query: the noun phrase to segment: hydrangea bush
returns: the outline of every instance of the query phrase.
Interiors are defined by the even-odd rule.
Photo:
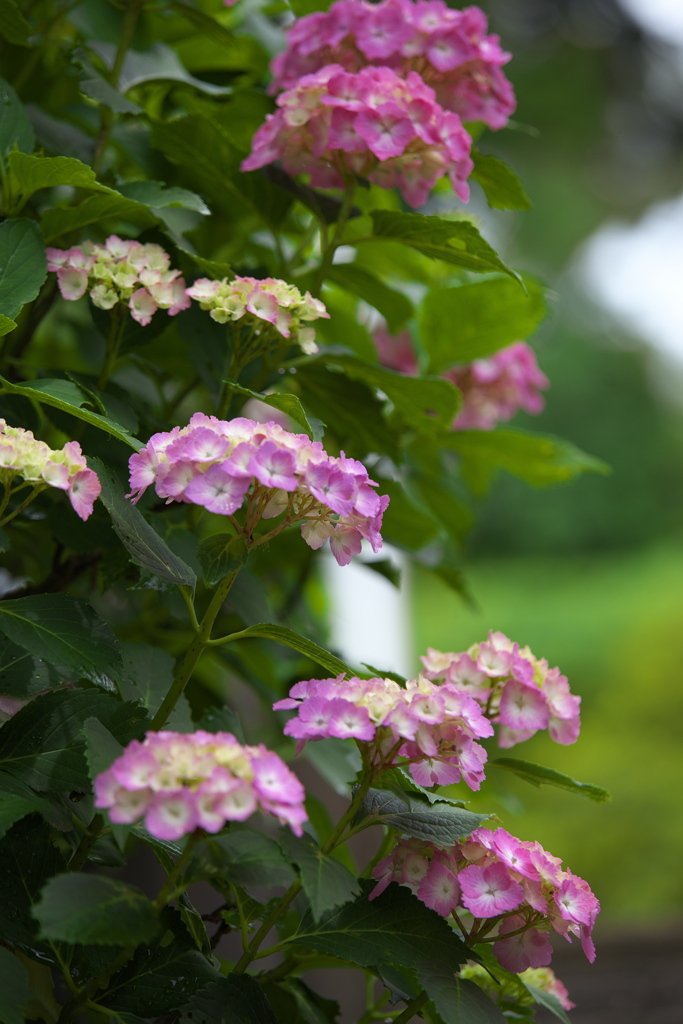
[[[454,589],[462,590],[463,544],[479,498],[498,468],[548,486],[602,465],[563,441],[504,425],[520,410],[539,413],[548,384],[529,341],[545,316],[545,286],[494,251],[464,205],[475,188],[499,209],[524,210],[529,202],[513,170],[487,152],[486,129],[503,130],[516,105],[503,50],[478,7],[455,10],[436,0],[341,0],[301,5],[126,2],[70,6],[7,0],[0,21],[0,450],[2,581],[0,618],[0,1020],[14,1022],[333,1024],[342,1012],[308,973],[321,967],[355,969],[366,980],[367,1006],[358,1023],[494,1024],[503,1020],[532,1021],[538,1004],[565,1022],[571,996],[552,970],[552,937],[579,942],[591,962],[598,900],[586,883],[532,837],[516,838],[491,816],[467,809],[473,793],[483,809],[492,772],[500,791],[507,773],[601,801],[603,789],[502,752],[545,730],[560,745],[578,741],[580,701],[559,669],[496,630],[465,652],[425,651],[416,678],[341,661],[320,602],[320,559],[332,556],[342,568],[389,543]],[[301,782],[314,773],[349,796],[339,820]],[[369,829],[371,861],[357,865],[353,836]]]

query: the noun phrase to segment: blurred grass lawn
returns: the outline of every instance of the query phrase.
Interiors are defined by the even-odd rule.
[[[536,839],[589,882],[603,904],[603,923],[676,917],[683,913],[683,564],[683,541],[669,543],[628,553],[558,559],[537,557],[472,564],[468,574],[480,609],[473,612],[432,576],[415,571],[413,590],[416,652],[420,655],[429,645],[442,650],[462,650],[484,637],[489,628],[501,630],[568,675],[572,692],[582,695],[582,733],[576,745],[562,748],[544,734],[503,753],[551,766],[580,780],[606,786],[614,799],[603,805],[550,787],[534,788],[504,772],[490,772],[489,781],[496,786],[497,806],[492,807],[490,787],[485,798],[471,797],[471,809],[496,811],[507,829],[524,839]]]

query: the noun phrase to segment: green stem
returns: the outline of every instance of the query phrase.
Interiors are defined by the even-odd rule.
[[[163,886],[153,904],[157,912],[161,912],[170,900],[184,891],[184,887],[177,884],[183,874],[197,843],[205,835],[202,829],[196,829],[189,838],[181,855],[175,863],[173,868],[169,873]]]
[[[110,83],[116,90],[127,52],[133,40],[139,17],[146,0],[129,0],[125,13],[121,34],[112,69],[109,78]],[[116,120],[116,115],[107,106],[101,106],[101,126],[94,146],[92,165],[96,175],[99,173],[111,130]]]
[[[103,831],[104,821],[102,814],[96,814],[93,818],[86,832],[82,837],[79,845],[70,860],[68,866],[70,871],[80,871],[85,864],[95,844]]]
[[[177,672],[173,682],[150,726],[151,730],[156,731],[163,727],[183,692],[202,654],[211,644],[210,636],[216,618],[239,572],[238,569],[225,577],[217,587],[205,614],[195,631],[194,638]]]
[[[46,489],[47,485],[41,482],[34,487],[26,499],[14,510],[0,521],[0,528],[3,527],[18,515],[32,502],[35,497],[45,489]]]
[[[428,997],[427,993],[423,992],[410,1002],[402,1013],[398,1017],[394,1018],[394,1024],[406,1024],[413,1019],[413,1018],[427,1001]]]
[[[127,310],[125,306],[119,305],[112,310],[110,327],[106,343],[105,358],[98,381],[98,389],[103,392],[109,378],[115,367],[118,357],[126,322]]]
[[[315,296],[319,296],[322,286],[333,263],[334,255],[338,247],[342,244],[344,231],[349,218],[356,188],[356,181],[350,178],[346,182],[346,189],[344,198],[331,242],[323,248],[322,258],[316,275],[312,292]]]

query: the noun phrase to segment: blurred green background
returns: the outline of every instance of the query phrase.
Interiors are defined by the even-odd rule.
[[[552,788],[534,789],[502,772],[488,775],[500,787],[498,812],[509,830],[525,838],[537,838],[591,884],[603,903],[602,926],[680,917],[683,907],[683,803],[678,796],[683,771],[683,419],[679,405],[664,397],[655,356],[641,340],[627,336],[590,306],[570,271],[582,242],[611,218],[636,219],[653,203],[682,193],[683,104],[666,102],[666,90],[653,88],[652,67],[666,68],[666,45],[648,36],[613,0],[500,0],[483,5],[514,58],[506,68],[518,92],[518,119],[538,131],[487,133],[482,149],[504,157],[521,175],[535,206],[530,213],[489,215],[488,232],[500,232],[504,252],[514,265],[542,275],[559,295],[553,318],[533,341],[542,368],[553,381],[544,414],[533,420],[534,428],[563,436],[612,465],[611,477],[587,476],[574,485],[538,492],[502,475],[481,507],[465,565],[479,610],[470,610],[450,591],[419,571],[413,578],[416,653],[429,646],[458,651],[497,628],[560,667],[583,700],[583,732],[576,746],[559,747],[544,734],[509,752],[610,788],[614,801],[600,805]],[[519,415],[516,426],[533,422]]]

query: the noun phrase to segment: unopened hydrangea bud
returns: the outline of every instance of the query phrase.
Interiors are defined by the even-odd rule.
[[[273,815],[299,835],[307,816],[303,803],[305,795],[301,782],[279,757],[264,746],[243,746],[230,733],[197,731],[190,734],[163,731],[148,734],[143,742],[132,741],[110,768],[95,779],[95,806],[106,810],[114,823],[132,824],[142,818],[149,833],[161,840],[176,840],[198,828],[214,834],[231,821],[243,821],[258,810]]]
[[[501,49],[498,35],[489,35],[486,15],[474,5],[458,11],[440,0],[382,0],[378,4],[356,0],[338,0],[325,11],[315,12],[297,20],[289,30],[286,50],[272,61],[273,80],[270,90],[273,94],[294,87],[302,76],[312,74],[326,65],[335,64],[350,72],[357,72],[370,64],[391,68],[404,78],[414,70],[435,90],[438,102],[447,110],[456,112],[465,121],[482,121],[495,130],[505,126],[516,105],[513,88],[501,69],[511,56]]]
[[[94,503],[102,490],[96,473],[88,467],[78,442],[72,441],[66,443],[62,449],[53,450],[44,442],[35,439],[32,431],[10,426],[0,418],[0,481],[8,489],[14,476],[20,476],[26,481],[67,491],[71,504],[81,519],[85,520],[92,514]]]
[[[87,291],[95,307],[109,310],[120,304],[127,305],[134,320],[144,326],[148,325],[157,309],[166,309],[171,317],[190,306],[190,300],[185,293],[185,283],[178,270],[170,269],[170,256],[156,243],[142,244],[133,240],[123,240],[112,234],[103,245],[88,240],[67,250],[47,248],[48,270],[56,272],[58,284],[62,297],[68,300],[80,299]]]
[[[307,435],[291,433],[275,422],[262,423],[241,417],[226,421],[197,412],[186,427],[154,435],[145,447],[129,459],[131,495],[135,501],[152,484],[160,498],[197,504],[216,514],[231,516],[246,503],[251,542],[256,521],[287,514],[282,526],[298,522],[306,544],[317,550],[329,538],[331,549],[340,565],[347,565],[366,539],[376,552],[382,547],[380,529],[389,498],[376,494],[376,482],[370,479],[365,465],[342,454],[337,458],[327,455],[321,443],[311,441]]]
[[[243,321],[246,326],[256,329],[255,348],[264,339],[271,339],[274,333],[299,344],[304,352],[311,355],[317,351],[314,328],[301,326],[320,318],[329,318],[326,308],[320,300],[313,298],[308,291],[303,295],[296,287],[282,280],[270,278],[262,279],[236,276],[231,280],[225,278],[219,281],[202,278],[186,289],[186,295],[199,302],[202,309],[210,311],[211,317],[219,323]],[[272,330],[267,329],[270,323]]]
[[[515,973],[548,966],[553,955],[548,934],[551,929],[571,940],[571,934],[579,937],[586,956],[592,962],[595,956],[591,935],[601,905],[583,879],[562,868],[560,860],[547,853],[539,843],[519,840],[500,827],[494,831],[481,827],[456,845],[444,849],[430,842],[414,839],[401,839],[389,855],[376,865],[372,873],[377,883],[369,898],[374,899],[393,881],[408,887],[429,907],[446,918],[455,911],[472,914],[480,942],[485,932],[494,931],[493,951],[504,968]]]
[[[350,175],[366,178],[384,188],[398,187],[407,203],[415,208],[424,204],[437,181],[447,174],[458,197],[466,202],[470,196],[467,180],[474,166],[470,157],[471,139],[457,115],[440,107],[434,92],[415,71],[403,78],[387,67],[367,67],[357,73],[349,73],[334,63],[299,79],[296,85],[277,98],[279,110],[267,118],[254,137],[251,154],[242,164],[243,171],[254,170],[279,159],[288,174],[307,173],[314,187],[342,187]]]

